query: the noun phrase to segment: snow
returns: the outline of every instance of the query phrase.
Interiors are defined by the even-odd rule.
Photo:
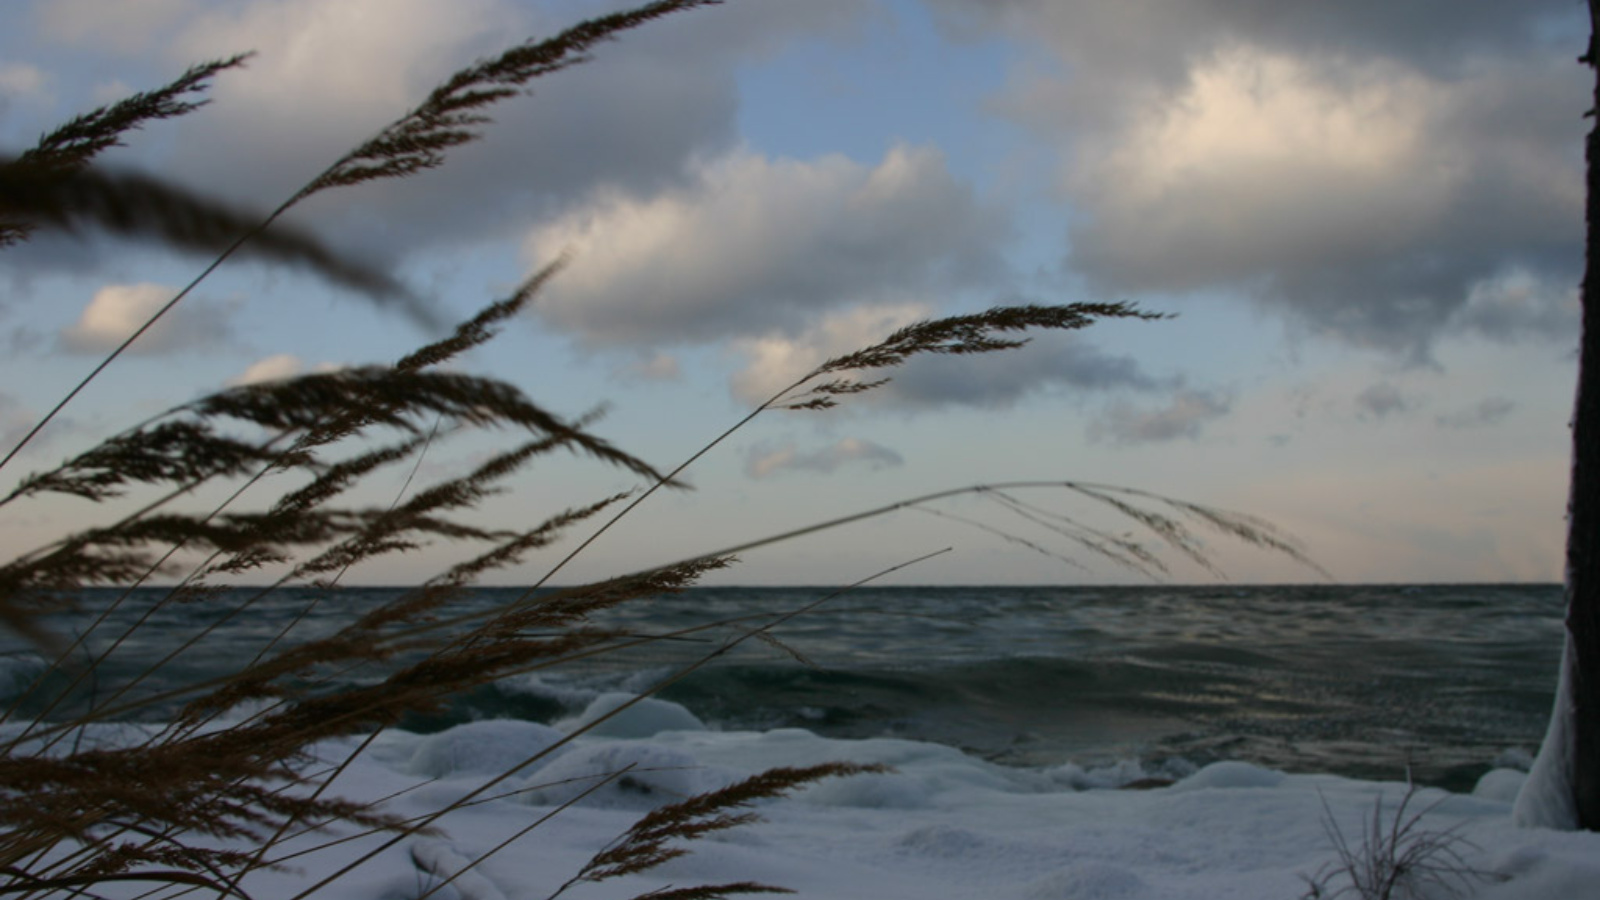
[[[1325,808],[1348,840],[1357,845],[1377,803],[1387,817],[1406,793],[1406,784],[1276,772],[1240,762],[1216,762],[1164,786],[1173,773],[1149,773],[1133,762],[1094,771],[1072,766],[1030,770],[999,767],[945,746],[895,739],[837,740],[796,728],[754,732],[708,730],[682,709],[657,700],[618,734],[586,734],[549,753],[560,731],[526,723],[483,720],[429,736],[389,732],[340,776],[331,792],[353,798],[386,797],[427,777],[435,780],[387,800],[385,808],[405,816],[423,815],[467,795],[501,769],[534,759],[487,793],[501,797],[448,814],[436,835],[403,838],[317,893],[323,898],[410,900],[459,871],[465,874],[432,897],[472,900],[543,900],[595,853],[627,829],[645,809],[725,785],[771,766],[798,766],[836,760],[888,764],[894,771],[825,781],[756,808],[763,820],[687,844],[691,853],[648,873],[571,889],[568,899],[629,898],[665,886],[755,880],[792,888],[801,897],[834,900],[1119,900],[1288,900],[1305,895],[1307,877],[1337,859],[1323,820]],[[1470,796],[1423,789],[1407,809],[1424,814],[1419,828],[1434,833],[1455,829],[1466,862],[1495,876],[1472,887],[1480,900],[1577,900],[1600,897],[1600,835],[1514,826],[1511,806],[1526,776],[1507,768],[1486,774]],[[369,836],[294,858],[289,869],[252,876],[243,886],[253,896],[290,897],[387,840]],[[287,849],[300,851],[338,836],[336,829],[297,837]],[[468,863],[547,815],[548,820],[474,867]],[[360,743],[352,738],[315,748],[332,761]],[[585,795],[601,778],[628,767],[627,775]]]
[[[1578,818],[1572,795],[1571,782],[1573,743],[1571,724],[1574,708],[1571,696],[1571,683],[1574,654],[1571,636],[1568,632],[1564,646],[1557,689],[1547,733],[1514,806],[1513,819],[1518,825],[1566,830],[1576,829]]]

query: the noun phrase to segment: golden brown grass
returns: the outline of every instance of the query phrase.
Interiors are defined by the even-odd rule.
[[[996,486],[942,492],[597,583],[550,589],[549,580],[614,523],[755,417],[771,410],[822,410],[886,383],[882,373],[919,354],[962,355],[1013,350],[1034,330],[1076,330],[1104,318],[1154,318],[1122,303],[1005,307],[911,325],[871,347],[828,361],[792,383],[678,466],[664,472],[592,432],[595,416],[564,419],[505,381],[442,368],[493,337],[561,270],[558,262],[439,339],[386,366],[369,366],[223,390],[165,412],[21,481],[0,500],[8,512],[58,494],[103,505],[102,524],[53,539],[0,565],[0,621],[35,644],[49,666],[3,713],[0,746],[0,894],[95,894],[104,884],[131,882],[244,896],[245,875],[298,857],[279,852],[284,840],[330,823],[390,838],[301,892],[312,894],[396,842],[431,829],[450,811],[495,797],[495,787],[551,752],[536,754],[431,815],[411,820],[328,795],[327,786],[356,756],[324,772],[309,768],[308,747],[332,737],[376,734],[409,712],[434,708],[475,685],[636,644],[685,636],[620,634],[591,624],[594,614],[619,604],[683,590],[744,551],[815,530],[971,491],[1095,554],[1150,572],[1162,567],[1153,548],[1024,502]],[[336,161],[268,215],[247,217],[149,176],[117,175],[92,165],[131,129],[196,110],[211,79],[244,65],[247,54],[196,66],[170,84],[76,118],[0,168],[0,246],[22,243],[35,229],[109,229],[212,255],[205,269],[63,398],[0,462],[3,468],[82,388],[215,268],[238,251],[265,254],[391,299],[417,316],[430,317],[393,279],[347,262],[309,235],[264,229],[305,196],[438,167],[449,149],[477,138],[489,107],[523,91],[530,81],[583,61],[596,44],[633,27],[716,0],[662,0],[527,43],[453,74],[415,109]],[[649,813],[557,889],[645,871],[686,851],[679,842],[753,821],[748,803],[861,768],[837,764],[771,772]],[[473,525],[473,509],[531,463],[557,452],[575,453],[638,478],[641,489],[547,514],[518,530]],[[474,545],[469,557],[330,634],[305,640],[298,631],[351,568],[437,540]],[[142,688],[152,675],[286,586],[324,591],[233,672],[154,693]],[[1104,504],[1188,557],[1205,559],[1183,518],[1292,555],[1299,552],[1263,523],[1211,509],[1113,488],[1064,482],[1057,485]],[[346,500],[361,480],[388,467],[416,465],[436,442],[485,428],[523,437],[471,472],[421,487],[380,508]],[[177,604],[219,604],[224,613],[148,670],[119,684],[101,684],[103,663],[162,610]],[[610,510],[610,516],[514,601],[465,612],[458,601],[483,574],[516,565]],[[157,709],[174,710],[164,725],[120,745],[84,746],[85,728]],[[118,589],[71,639],[42,625],[41,615],[71,606],[97,584]],[[771,885],[735,883],[664,889],[643,896],[679,900],[779,891]],[[119,633],[111,623],[135,588],[167,583],[162,599]],[[749,639],[773,640],[770,628],[804,608],[742,631],[689,669]],[[251,491],[280,476],[290,479],[270,503],[248,509]],[[196,512],[179,501],[220,485],[224,499]],[[361,668],[376,674],[356,687],[333,678]],[[243,579],[259,585],[243,594],[219,590]],[[219,715],[243,708],[252,711],[221,726]]]

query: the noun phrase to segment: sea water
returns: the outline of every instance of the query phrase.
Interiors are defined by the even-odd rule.
[[[629,650],[505,679],[452,699],[442,713],[405,720],[403,730],[430,734],[464,722],[496,718],[552,723],[572,718],[606,693],[650,691],[757,626],[822,599],[818,606],[774,628],[777,644],[747,639],[659,692],[713,730],[756,732],[798,729],[832,739],[899,738],[948,746],[980,760],[1020,769],[1133,765],[1128,771],[1176,777],[1218,760],[1236,760],[1286,772],[1316,772],[1379,780],[1405,779],[1463,792],[1491,767],[1524,767],[1548,718],[1561,642],[1561,590],[1554,585],[1093,587],[865,587],[831,598],[827,588],[707,588],[632,603],[599,617],[597,623],[638,636],[672,636]],[[226,613],[244,593],[159,608],[64,707],[101,698],[186,642],[195,642],[135,688],[131,696],[149,696],[224,673],[261,650],[284,626],[311,610],[292,633],[302,637],[329,632],[398,593],[396,589],[358,588],[323,592],[277,590],[237,617]],[[0,700],[9,706],[44,666],[31,648],[13,638],[4,648]],[[84,655],[103,648],[163,595],[140,591],[88,640]],[[49,617],[58,634],[77,634],[117,592],[92,590],[82,595],[80,613]],[[517,598],[515,588],[479,589],[452,612],[491,607]],[[20,718],[39,712],[48,690],[26,699]],[[172,711],[156,703],[136,715],[155,722]],[[355,681],[379,675],[366,668],[341,676]]]

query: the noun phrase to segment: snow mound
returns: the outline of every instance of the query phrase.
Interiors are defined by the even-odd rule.
[[[488,720],[459,725],[423,739],[406,766],[411,773],[434,778],[442,778],[462,774],[500,774],[547,750],[566,736],[563,732],[545,725],[515,720]],[[520,773],[526,775],[550,759],[531,764]]]
[[[645,810],[680,801],[694,795],[718,789],[738,780],[722,770],[704,767],[692,756],[672,749],[646,743],[611,742],[584,747],[565,754],[542,768],[535,779],[539,785],[523,796],[529,804],[553,806],[575,801],[580,805],[599,808]]]
[[[1479,778],[1471,794],[1476,797],[1511,804],[1515,803],[1518,795],[1527,777],[1526,773],[1512,769],[1493,769]]]
[[[1028,900],[1079,900],[1084,897],[1099,900],[1142,897],[1149,895],[1149,888],[1143,879],[1129,869],[1104,863],[1087,862],[1061,869],[1033,882],[1026,887],[1022,896]]]
[[[1282,784],[1286,776],[1280,772],[1237,761],[1224,761],[1211,764],[1171,786],[1171,791],[1186,791],[1206,789],[1274,788]]]
[[[697,717],[682,705],[653,698],[645,698],[639,700],[631,707],[596,725],[586,733],[590,736],[629,739],[648,738],[667,731],[705,731],[707,726]],[[636,699],[635,695],[624,692],[606,692],[593,699],[580,715],[557,723],[557,727],[570,733],[596,722]]]

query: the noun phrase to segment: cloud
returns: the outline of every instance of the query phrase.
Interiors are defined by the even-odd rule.
[[[1452,429],[1463,429],[1481,427],[1496,424],[1508,416],[1515,408],[1517,404],[1506,397],[1491,397],[1482,400],[1472,406],[1436,417],[1436,422],[1440,427]]]
[[[39,0],[34,7],[36,18],[43,33],[53,39],[71,44],[83,44],[130,52],[146,49],[179,22],[200,12],[196,0],[123,0],[110,4],[94,0]]]
[[[1181,5],[1144,0],[1121,4],[1032,0],[932,0],[948,19],[969,30],[997,29],[1044,50],[1060,67],[1021,67],[993,107],[1053,141],[1060,152],[1059,196],[1075,210],[1064,263],[1099,289],[1114,292],[1244,291],[1312,332],[1422,360],[1472,296],[1516,271],[1571,284],[1581,255],[1580,124],[1572,113],[1588,105],[1583,74],[1553,36],[1577,21],[1570,3],[1528,2],[1276,4],[1252,0],[1217,0]],[[1525,327],[1516,336],[1543,336],[1548,330]]]
[[[548,323],[596,344],[708,341],[798,327],[826,310],[850,304],[891,301],[913,293],[941,294],[988,282],[1004,271],[997,246],[1007,231],[1000,213],[981,204],[947,169],[942,154],[931,148],[896,146],[872,167],[835,155],[812,161],[773,160],[742,150],[701,167],[690,185],[642,197],[609,190],[534,231],[528,242],[530,259],[540,264],[568,252],[573,261],[551,285],[536,311]]]
[[[1127,403],[1115,403],[1089,424],[1088,435],[1092,440],[1107,440],[1119,444],[1129,444],[1172,441],[1180,438],[1197,439],[1206,424],[1227,414],[1232,408],[1232,397],[1218,390],[1179,389],[1165,407],[1139,408]]]
[[[745,358],[745,364],[732,378],[734,396],[750,406],[763,403],[827,360],[874,344],[900,328],[933,315],[932,307],[924,303],[904,302],[899,304],[868,305],[827,313],[798,333],[771,332],[759,337],[739,338],[733,342],[734,351]]]
[[[902,407],[929,408],[944,406],[1005,407],[1034,392],[1156,391],[1177,388],[1177,379],[1151,377],[1133,357],[1108,354],[1078,335],[1046,334],[1034,338],[1027,347],[1002,353],[966,356],[957,361],[936,356],[915,358],[900,368],[861,374],[865,380],[889,377],[890,383],[848,403],[894,404]],[[934,315],[932,308],[919,302],[876,306],[863,306],[825,314],[818,322],[796,333],[778,333],[735,341],[733,347],[746,361],[732,381],[735,397],[751,405],[762,403],[826,360],[870,346],[897,329]]]
[[[799,451],[791,442],[777,446],[759,445],[747,451],[745,472],[750,478],[759,479],[771,477],[783,471],[801,471],[829,474],[846,464],[866,464],[873,468],[896,467],[904,464],[904,458],[896,451],[873,442],[855,438],[843,438],[834,444],[811,451]]]
[[[1188,62],[1224,44],[1247,42],[1301,54],[1325,52],[1404,57],[1429,70],[1453,71],[1463,60],[1489,52],[1514,53],[1550,46],[1551,36],[1575,34],[1562,28],[1586,25],[1580,7],[1562,0],[1530,0],[1512,5],[1499,0],[1414,0],[1399,5],[1388,0],[1350,0],[1334,5],[1253,0],[1200,0],[1176,5],[1168,0],[1123,0],[1115,5],[1089,0],[925,0],[951,35],[973,37],[994,30],[1046,43],[1077,76],[1091,78],[1107,71],[1170,82],[1182,80]],[[1104,84],[1085,86],[1085,92],[1104,88]]]
[[[667,353],[658,351],[650,355],[644,356],[621,368],[618,373],[625,377],[653,381],[674,381],[682,378],[682,370],[678,359]]]
[[[493,107],[485,140],[451,151],[449,164],[436,171],[319,196],[291,216],[314,217],[364,251],[394,259],[507,234],[518,223],[550,215],[604,184],[632,192],[655,191],[686,180],[693,159],[725,152],[735,143],[739,100],[737,67],[787,45],[794,37],[848,32],[870,9],[870,0],[816,0],[804,4],[755,0],[721,9],[691,11],[643,26],[594,51],[597,61],[533,81],[531,97],[515,97]],[[550,37],[579,20],[627,5],[616,1],[532,4],[503,0],[340,0],[251,0],[202,6],[174,16],[163,2],[127,12],[128,28],[143,36],[133,46],[165,53],[159,71],[243,49],[257,51],[245,70],[219,77],[205,112],[170,123],[172,154],[160,161],[164,170],[182,173],[194,188],[237,202],[271,208],[356,143],[404,113],[451,72],[531,38]],[[116,28],[100,29],[76,2],[54,17],[57,37],[102,41]]]
[[[1560,341],[1574,341],[1581,329],[1581,309],[1578,288],[1570,282],[1532,273],[1525,269],[1513,269],[1500,275],[1476,283],[1469,290],[1464,304],[1457,310],[1451,322],[1453,329],[1501,342],[1511,342],[1529,337]]]
[[[7,452],[19,442],[34,425],[37,420],[37,414],[22,403],[19,399],[8,393],[0,390],[0,446]]]
[[[177,288],[151,283],[106,286],[96,292],[75,323],[62,329],[58,338],[59,345],[70,353],[103,354],[113,350],[140,327],[177,293]],[[162,355],[185,350],[210,347],[226,342],[230,333],[220,310],[199,305],[193,296],[173,309],[129,347],[129,354]]]
[[[961,405],[989,408],[1007,406],[1034,392],[1049,391],[1068,394],[1125,390],[1143,392],[1173,389],[1179,385],[1178,379],[1151,377],[1132,356],[1107,354],[1082,337],[1074,335],[1042,335],[1023,349],[956,360],[926,357],[909,362],[888,387],[890,395],[899,401],[920,406]]]
[[[304,361],[297,356],[290,354],[276,354],[261,359],[251,364],[239,375],[227,380],[226,384],[231,387],[281,380],[296,376],[307,370]],[[322,372],[335,371],[341,368],[335,364],[323,362],[315,367],[315,371]]]
[[[1357,395],[1354,402],[1360,418],[1382,420],[1390,416],[1408,411],[1415,407],[1415,403],[1400,392],[1395,386],[1388,382],[1381,382],[1370,386]]]
[[[12,98],[35,98],[43,96],[49,77],[37,67],[30,64],[18,62],[0,63],[0,102]]]
[[[30,64],[19,62],[0,62],[0,118],[5,117],[19,101],[41,106],[50,102],[52,98],[49,88],[50,78],[44,71]]]

